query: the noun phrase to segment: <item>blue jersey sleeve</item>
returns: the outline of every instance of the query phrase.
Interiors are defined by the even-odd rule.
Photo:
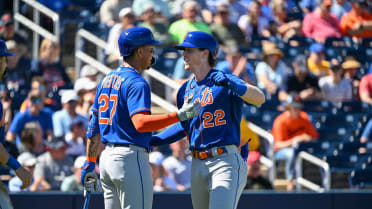
[[[182,106],[184,102],[184,97],[186,89],[186,87],[189,82],[190,81],[186,82],[179,88],[179,89],[177,93],[177,106],[179,110]]]
[[[94,101],[92,106],[90,110],[90,111],[96,113],[97,115],[99,111],[98,107],[99,109],[98,105],[99,105],[98,101],[99,93],[101,88],[102,82],[103,80],[98,84],[97,89],[97,93],[96,93]]]
[[[128,89],[127,96],[127,100],[129,115],[130,117],[139,112],[146,111],[151,112],[151,96],[149,86],[145,81],[137,81],[130,85]]]
[[[179,121],[178,123],[175,124],[171,126],[165,130],[157,134],[152,136],[150,143],[151,146],[157,146],[166,144],[170,144],[174,142],[184,138],[186,136],[183,128]]]

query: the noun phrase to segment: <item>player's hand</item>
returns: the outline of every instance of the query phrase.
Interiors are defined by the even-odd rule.
[[[90,191],[88,192],[97,191],[97,182],[98,180],[94,170],[95,170],[95,163],[86,160],[83,166],[83,168],[81,174],[81,183],[83,186],[85,191]]]
[[[15,169],[15,173],[19,178],[22,182],[21,190],[22,189],[24,189],[29,187],[32,182],[32,174],[24,168],[23,167],[19,167],[16,171]]]
[[[245,84],[242,82],[237,82],[228,77],[226,74],[220,71],[215,71],[211,73],[209,80],[218,86],[222,86],[230,89],[235,92],[240,96],[243,96],[245,93],[247,88]]]
[[[188,99],[185,101],[182,107],[182,108],[177,111],[177,116],[180,121],[183,121],[188,120],[198,115],[199,115],[201,109],[201,105],[199,101],[195,101],[192,103],[190,103],[192,99],[192,97]]]

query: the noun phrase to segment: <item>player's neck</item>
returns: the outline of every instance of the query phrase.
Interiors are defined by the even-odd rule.
[[[129,60],[127,60],[123,62],[122,66],[134,69],[140,74],[143,69],[141,69],[141,67],[140,63],[135,61],[136,60],[131,59]]]
[[[210,72],[211,68],[209,65],[202,65],[197,69],[193,71],[195,72],[193,72],[195,76],[196,81],[199,82],[205,79],[205,78],[208,74]]]

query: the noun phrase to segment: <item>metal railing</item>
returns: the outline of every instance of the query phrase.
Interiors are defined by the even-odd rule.
[[[51,40],[59,44],[60,40],[60,18],[58,14],[36,1],[34,0],[14,0],[14,9],[15,31],[19,30],[19,23],[23,24],[24,26],[33,31],[33,38],[32,55],[33,59],[37,59],[39,55],[38,50],[39,52],[39,35],[45,38],[51,39]],[[40,25],[40,13],[45,15],[52,19],[53,23],[53,33],[49,32]],[[29,7],[33,8],[33,21],[20,13],[20,1],[25,2]]]
[[[314,191],[320,192],[329,191],[331,186],[331,173],[330,168],[328,163],[304,151],[301,151],[298,155],[296,161],[296,175],[297,173],[296,182],[296,189],[299,190],[301,189],[301,186],[303,186]],[[324,177],[322,180],[322,184],[324,185],[318,185],[304,178],[302,173],[303,165],[303,161],[307,161],[322,168],[324,171]]]
[[[76,78],[78,78],[82,63],[83,62],[88,63],[96,67],[100,71],[105,74],[109,73],[112,70],[106,66],[99,61],[98,62],[99,58],[97,59],[89,55],[81,50],[84,43],[84,39],[89,41],[93,43],[97,46],[96,55],[103,58],[100,54],[103,49],[107,48],[107,42],[101,39],[95,35],[84,29],[80,29],[77,34],[75,40],[75,70]],[[174,89],[179,89],[180,85],[171,79],[159,72],[151,68],[151,69],[144,71],[145,76],[148,76],[157,80],[170,87]],[[156,104],[160,106],[168,111],[175,111],[178,109],[174,105],[163,99],[157,95],[151,92],[151,101]]]
[[[274,146],[274,139],[271,133],[248,121],[247,126],[254,132],[260,136],[267,141],[269,146],[267,152],[268,158],[264,157],[266,156],[261,156],[260,159],[261,163],[265,165],[269,170],[268,169],[269,180],[273,183],[276,177],[275,163]]]

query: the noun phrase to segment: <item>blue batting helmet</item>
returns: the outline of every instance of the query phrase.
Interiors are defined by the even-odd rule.
[[[211,35],[207,33],[199,31],[188,32],[182,44],[177,45],[176,48],[179,49],[184,50],[184,48],[198,48],[205,49],[209,50],[213,57],[217,56],[218,48],[218,44],[215,38]]]
[[[121,56],[127,56],[131,55],[135,48],[140,46],[147,45],[156,45],[162,43],[159,41],[155,40],[152,33],[148,28],[142,27],[135,27],[128,29],[121,33],[120,38],[119,36],[118,43],[119,47]]]
[[[9,56],[14,56],[15,54],[9,52],[4,41],[2,40],[0,40],[0,57]]]

